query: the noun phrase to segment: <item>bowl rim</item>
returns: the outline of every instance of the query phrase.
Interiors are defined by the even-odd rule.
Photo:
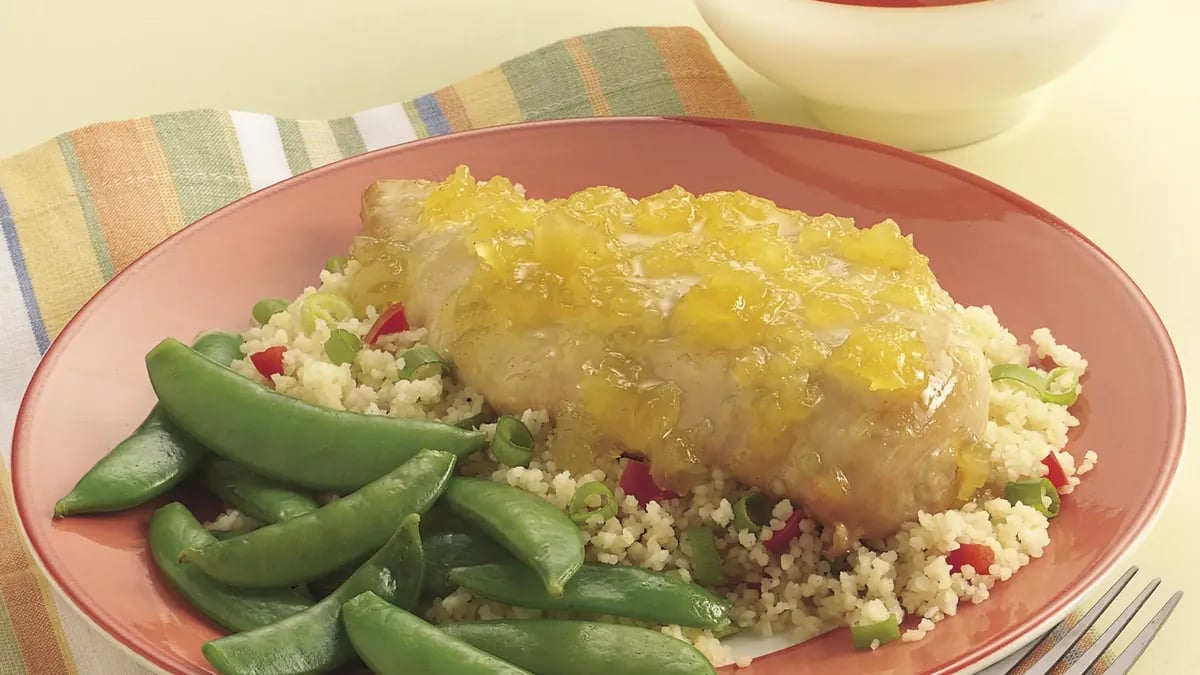
[[[25,519],[41,516],[24,508],[20,447],[30,425],[26,417],[33,400],[54,363],[75,339],[75,328],[89,319],[99,300],[115,292],[137,275],[141,268],[210,223],[278,191],[287,189],[386,153],[404,152],[409,146],[423,146],[458,138],[502,134],[515,127],[532,129],[573,126],[648,124],[754,128],[851,146],[896,157],[954,177],[1014,204],[1046,225],[1075,238],[1109,264],[1124,285],[1138,300],[1154,334],[1161,342],[1169,362],[1169,400],[1173,402],[1172,419],[1177,420],[1167,439],[1170,462],[1159,475],[1152,494],[1160,495],[1151,510],[1141,515],[1135,535],[1122,537],[1125,543],[1104,562],[1091,568],[1073,588],[1064,588],[1024,622],[1025,632],[1001,642],[967,653],[929,673],[948,673],[978,669],[999,660],[1056,623],[1121,562],[1137,550],[1156,525],[1173,492],[1187,447],[1187,396],[1180,358],[1164,322],[1141,288],[1117,262],[1087,236],[1032,201],[977,174],[933,158],[877,142],[818,129],[762,121],[676,115],[583,117],[513,123],[435,136],[376,149],[326,164],[247,194],[179,229],[136,258],[94,293],[67,322],[40,359],[20,400],[11,441],[12,489],[20,534],[41,573],[85,622],[140,663],[163,673],[168,666],[120,641],[110,630],[108,618],[85,611],[81,597],[59,583],[45,562],[43,548],[31,535]],[[775,653],[797,647],[793,645]]]

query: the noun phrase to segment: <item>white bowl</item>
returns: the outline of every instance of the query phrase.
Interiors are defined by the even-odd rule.
[[[813,116],[829,129],[925,152],[975,143],[1009,128],[1022,117],[1044,86],[1086,57],[1105,38],[1125,0],[985,0],[964,4],[922,7],[875,7],[840,4],[818,0],[695,0],[703,18],[730,50],[759,73],[804,97]]]

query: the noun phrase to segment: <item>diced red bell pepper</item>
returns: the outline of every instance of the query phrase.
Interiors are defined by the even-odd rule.
[[[620,480],[619,485],[626,495],[633,495],[640,505],[644,505],[651,501],[661,502],[679,497],[676,493],[660,488],[654,481],[647,462],[630,459],[626,461]]]
[[[995,561],[995,554],[989,546],[982,544],[964,543],[957,549],[947,554],[947,562],[951,568],[951,572],[959,572],[964,565],[971,565],[977,574],[987,574],[990,567]]]
[[[386,309],[376,320],[362,341],[367,345],[374,345],[381,336],[404,332],[410,329],[405,313],[404,306],[400,303],[395,303]]]
[[[253,354],[249,358],[256,369],[261,375],[269,380],[275,375],[282,375],[284,372],[283,358],[286,351],[286,346],[273,346]]]
[[[1043,465],[1047,466],[1048,472],[1046,476],[1057,490],[1061,491],[1069,482],[1064,470],[1061,465],[1054,452],[1052,450],[1042,461]]]
[[[775,531],[771,536],[763,542],[764,547],[770,552],[776,555],[781,555],[787,551],[791,541],[801,534],[800,523],[803,518],[803,513],[797,509],[788,517],[782,529]]]

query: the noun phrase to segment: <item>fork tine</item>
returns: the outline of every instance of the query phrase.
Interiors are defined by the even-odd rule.
[[[1106,675],[1124,675],[1129,672],[1179,603],[1184,592],[1176,591],[1168,601],[1155,615],[1113,662],[1106,671]]]
[[[1155,578],[1137,595],[1133,601],[1113,622],[1088,649],[1086,649],[1063,675],[1084,675],[1091,666],[1111,645],[1145,603],[1161,582],[1160,578]]]
[[[1133,566],[1123,574],[1114,584],[1079,621],[1069,632],[1065,635],[1042,657],[1026,671],[1024,675],[1046,675],[1079,640],[1091,627],[1138,571],[1138,566]]]

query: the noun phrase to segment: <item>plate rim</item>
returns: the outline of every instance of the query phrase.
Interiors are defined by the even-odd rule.
[[[1137,551],[1158,522],[1174,491],[1187,447],[1187,393],[1181,363],[1173,341],[1157,309],[1126,270],[1091,239],[1040,205],[982,176],[940,160],[889,145],[819,129],[755,120],[681,116],[611,116],[568,118],[506,124],[434,136],[379,148],[311,169],[241,197],[181,228],[144,252],[97,290],[65,324],[38,362],[23,393],[14,422],[10,463],[14,504],[21,536],[39,570],[75,611],[114,644],[141,663],[164,673],[169,666],[119,640],[104,617],[88,612],[77,595],[58,582],[26,523],[26,517],[39,517],[23,508],[20,447],[29,424],[27,416],[51,367],[74,341],[77,327],[85,323],[96,310],[98,302],[134,279],[144,266],[207,225],[280,190],[286,190],[378,156],[467,137],[498,135],[513,131],[572,126],[678,125],[758,129],[849,146],[915,163],[984,190],[1008,202],[1047,226],[1071,237],[1102,259],[1118,275],[1123,287],[1135,297],[1155,338],[1164,348],[1169,376],[1165,386],[1174,392],[1172,417],[1178,420],[1167,441],[1171,462],[1155,483],[1161,495],[1154,507],[1140,518],[1140,529],[1104,562],[1094,566],[1077,578],[1074,588],[1064,588],[1019,626],[1023,631],[1001,631],[1001,638],[989,645],[958,656],[926,673],[937,674],[976,670],[999,660],[1056,623],[1121,562]],[[771,658],[797,648],[799,643],[759,658]]]

